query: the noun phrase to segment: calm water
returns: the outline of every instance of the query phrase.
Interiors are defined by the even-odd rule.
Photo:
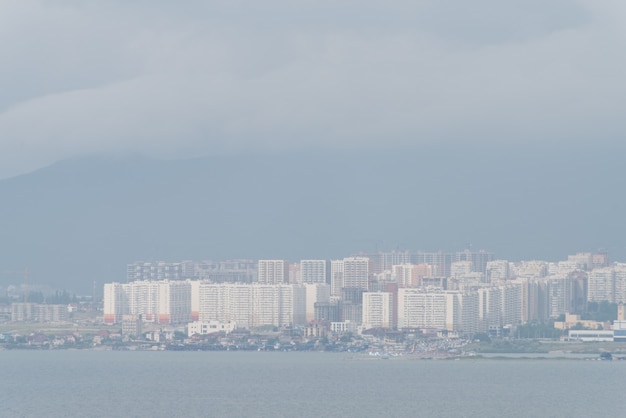
[[[347,355],[323,353],[189,352],[12,351],[0,351],[0,417],[183,417],[187,416],[286,417],[383,417],[571,417],[622,416],[626,378],[626,362],[612,362],[565,360],[479,360],[445,361],[348,360]]]

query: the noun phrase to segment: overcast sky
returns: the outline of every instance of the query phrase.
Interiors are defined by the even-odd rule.
[[[473,0],[391,1],[363,0],[267,1],[63,0],[0,0],[0,178],[24,173],[65,158],[91,154],[141,153],[162,158],[259,150],[404,145],[434,142],[535,143],[540,141],[575,142],[620,141],[626,132],[623,113],[626,88],[626,3],[622,0],[565,1],[536,0]]]

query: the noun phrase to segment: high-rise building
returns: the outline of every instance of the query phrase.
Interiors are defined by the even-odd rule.
[[[362,319],[362,323],[365,329],[374,328],[392,328],[393,308],[393,294],[389,292],[363,292]]]
[[[493,261],[489,261],[486,266],[486,273],[487,282],[496,282],[508,280],[510,278],[509,269],[509,262],[506,260],[495,260]]]
[[[128,265],[127,266],[127,282],[148,280],[146,281],[175,280],[181,280],[185,278],[183,275],[183,263],[178,262],[172,263],[162,261],[154,262],[147,262],[139,261]]]
[[[314,283],[312,284],[304,284],[305,289],[306,293],[306,322],[308,323],[315,320],[315,304],[320,303],[330,303],[330,285],[323,283]]]
[[[604,252],[598,252],[600,253],[596,253],[592,254],[592,262],[591,269],[601,268],[606,267],[610,264],[609,263],[608,253]]]
[[[303,285],[280,284],[276,285],[248,284],[225,284],[201,283],[200,288],[200,322],[217,321],[225,323],[232,322],[239,328],[247,328],[268,325],[278,326],[297,325],[304,325],[306,321],[306,291]]]
[[[428,272],[428,265],[423,265],[404,264],[400,265],[396,265],[392,266],[392,280],[401,287],[416,287],[420,286],[422,277],[431,275],[429,274],[423,274]]]
[[[615,267],[615,277],[614,292],[613,303],[626,303],[626,264],[617,264]]]
[[[259,260],[258,265],[258,284],[287,284],[289,281],[289,263],[285,260]]]
[[[351,257],[343,259],[343,287],[348,288],[356,288],[364,290],[368,290],[369,278],[369,259],[364,257]]]
[[[344,260],[331,260],[331,278],[330,276],[331,283],[331,296],[337,297],[341,296],[341,290],[344,286],[344,280],[343,276],[344,272]]]
[[[547,285],[548,293],[547,300],[548,298],[549,317],[554,318],[572,311],[572,280],[570,274],[562,274],[558,275],[553,275],[545,278]]]
[[[593,302],[601,302],[603,301],[614,302],[615,288],[615,269],[611,267],[607,267],[603,268],[595,269],[589,273],[588,284],[588,301]]]
[[[485,273],[487,264],[489,261],[493,261],[494,257],[493,253],[482,250],[477,251],[479,252],[474,252],[468,249],[464,251],[455,253],[455,261],[471,261],[473,264],[473,271],[478,272]]]
[[[568,262],[573,262],[577,269],[586,270],[591,270],[593,267],[593,257],[591,253],[576,253],[578,254],[568,256]]]
[[[427,252],[419,251],[412,254],[411,261],[412,264],[423,264],[430,265],[432,268],[431,275],[435,276],[450,277],[450,266],[452,261],[455,261],[452,254],[441,251],[435,252]]]
[[[427,293],[415,288],[402,288],[398,290],[398,328],[423,328],[446,329],[446,306],[447,298],[445,292]]]
[[[327,264],[328,264],[326,260],[301,260],[300,265],[300,272],[301,282],[305,284],[322,283],[327,283]]]
[[[451,263],[450,271],[450,277],[455,278],[459,278],[464,276],[474,271],[473,266],[473,261],[458,261]]]
[[[375,274],[379,274],[387,270],[391,270],[392,266],[406,264],[410,264],[412,259],[412,254],[408,251],[392,251],[388,252],[378,252],[361,254],[356,257],[362,257],[370,259],[370,273]]]
[[[167,280],[157,281],[147,281],[143,280],[124,284],[116,283],[105,283],[104,288],[104,322],[108,324],[117,323],[121,321],[123,315],[141,315],[142,320],[146,322],[155,322],[165,324],[175,324],[190,322],[192,309],[191,298],[191,281],[171,281]]]

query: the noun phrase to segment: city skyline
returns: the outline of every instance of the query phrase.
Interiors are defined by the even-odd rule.
[[[620,415],[623,384],[619,363],[580,360],[626,360],[626,163],[626,125],[623,114],[626,87],[626,3],[622,0],[462,0],[168,1],[0,0],[0,346],[7,374],[5,414],[13,416],[82,416],[106,413],[115,416],[413,416],[562,416]]]
[[[502,336],[528,324],[554,324],[555,328],[566,330],[576,325],[598,329],[604,326],[598,322],[580,321],[593,304],[619,304],[615,325],[602,338],[612,338],[626,328],[624,304],[626,300],[626,263],[610,262],[607,253],[576,253],[559,262],[550,262],[538,260],[514,262],[495,259],[492,252],[467,250],[454,253],[395,252],[370,254],[336,260],[304,260],[291,265],[285,260],[232,261],[219,266],[240,265],[255,266],[258,272],[243,283],[237,275],[227,276],[229,268],[204,276],[211,262],[153,263],[129,263],[127,281],[104,283],[103,322],[110,325],[121,323],[128,317],[132,324],[138,321],[169,326],[188,325],[190,338],[198,329],[202,335],[215,329],[251,329],[261,327],[303,328],[319,337],[319,333],[332,332],[334,336],[349,333],[365,334],[370,329],[387,328],[410,333],[412,329],[419,328],[424,332],[448,332],[464,337],[486,333]],[[330,274],[319,275],[330,264]],[[311,280],[311,267],[319,273]]]

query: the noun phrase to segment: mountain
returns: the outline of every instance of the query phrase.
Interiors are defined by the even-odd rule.
[[[513,259],[559,259],[570,253],[607,248],[615,260],[624,254],[626,200],[621,186],[626,174],[621,149],[544,146],[522,147],[453,145],[449,144],[418,148],[286,152],[248,154],[166,161],[140,157],[110,158],[94,157],[64,161],[28,174],[0,181],[0,285],[22,281],[14,272],[29,267],[29,282],[89,293],[94,280],[98,283],[125,279],[125,264],[138,260],[162,260],[166,261],[241,258],[285,258],[294,261],[304,258],[338,258],[362,251],[385,249],[462,250],[469,244],[495,252],[498,257]]]

